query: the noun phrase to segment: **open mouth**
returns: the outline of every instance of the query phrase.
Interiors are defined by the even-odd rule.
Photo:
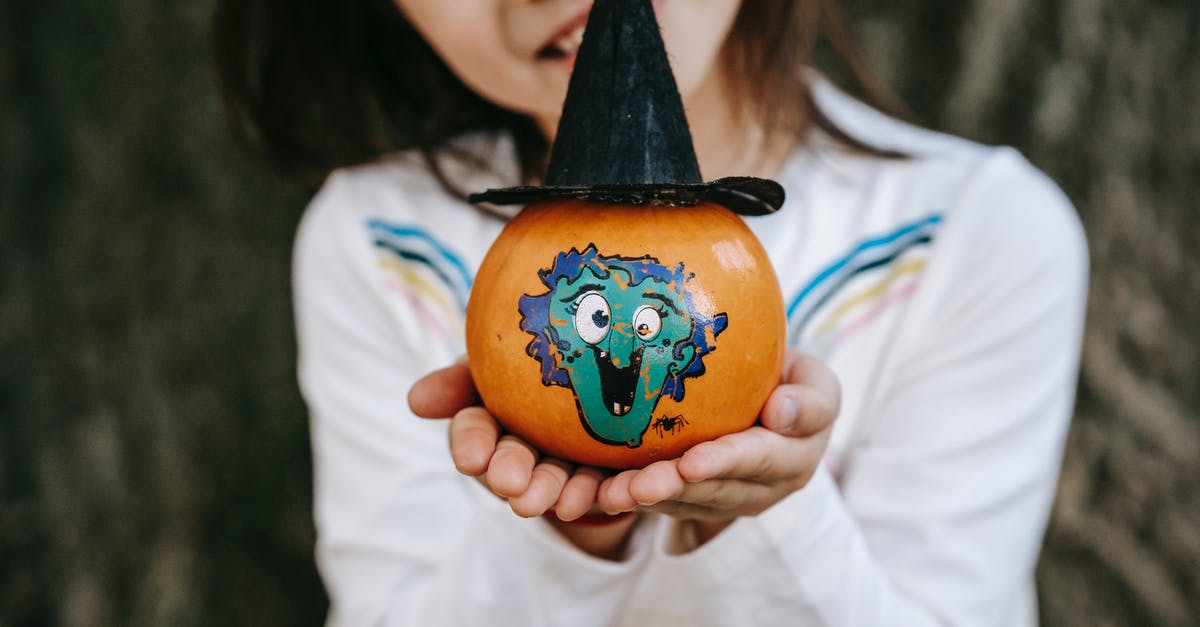
[[[536,55],[539,60],[573,60],[582,42],[587,21],[591,7],[589,5],[570,21],[557,33],[539,49]],[[656,14],[659,10],[664,0],[651,0]]]
[[[567,59],[574,56],[582,43],[586,22],[586,13],[583,21],[580,21],[575,25],[557,36],[540,49],[537,54],[538,59],[552,60]]]
[[[617,367],[613,365],[609,354],[596,347],[591,347],[596,355],[601,391],[601,397],[607,409],[615,416],[622,416],[628,414],[633,404],[638,382],[643,349],[639,348],[634,351],[630,357],[630,363],[623,367]]]

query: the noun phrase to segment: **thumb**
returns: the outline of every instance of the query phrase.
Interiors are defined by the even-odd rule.
[[[791,350],[788,355],[781,383],[770,395],[761,413],[761,420],[764,427],[779,434],[791,437],[808,437],[829,428],[840,411],[841,387],[836,375],[820,361],[799,351]]]
[[[448,418],[467,407],[480,404],[480,399],[464,357],[450,366],[431,372],[414,383],[408,394],[408,404],[412,412],[418,416],[426,418]]]

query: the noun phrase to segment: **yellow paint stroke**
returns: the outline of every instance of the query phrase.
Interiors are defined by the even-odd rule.
[[[859,293],[844,300],[839,305],[825,320],[815,333],[818,338],[831,330],[843,316],[859,306],[882,296],[897,279],[906,275],[919,273],[925,266],[927,261],[923,258],[908,260],[893,266],[890,271],[875,284]]]
[[[449,326],[461,335],[461,332],[455,322],[460,321],[462,316],[456,305],[448,299],[440,283],[436,284],[398,260],[388,256],[380,256],[380,265],[399,276],[407,284],[413,287],[426,296],[437,305],[441,312],[450,323]]]

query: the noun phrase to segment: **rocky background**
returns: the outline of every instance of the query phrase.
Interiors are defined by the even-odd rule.
[[[208,24],[211,2],[44,0],[0,5],[0,625],[317,625],[326,605],[312,562],[311,487],[305,415],[294,383],[288,271],[291,234],[307,196],[245,158],[225,132],[209,69]],[[1078,407],[1054,516],[1038,571],[1045,625],[1196,625],[1200,610],[1200,259],[1200,43],[1200,4],[1192,0],[847,0],[847,11],[870,64],[915,121],[986,142],[1014,144],[1061,183],[1077,205],[1090,237],[1093,268],[1091,307]]]

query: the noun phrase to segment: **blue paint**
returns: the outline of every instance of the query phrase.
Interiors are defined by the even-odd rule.
[[[828,266],[809,282],[792,301],[787,310],[787,315],[789,319],[793,316],[796,310],[806,297],[824,282],[850,264],[855,258],[872,249],[888,245],[915,232],[922,231],[920,236],[929,237],[932,226],[939,225],[943,220],[942,214],[933,214],[927,217],[901,227],[893,232],[861,242],[848,253]],[[906,246],[908,242],[901,242],[900,247]]]
[[[447,262],[456,270],[467,290],[472,286],[473,282],[471,274],[464,263],[447,247],[420,228],[406,225],[390,224],[378,219],[370,219],[367,224],[370,229],[384,232],[399,237],[409,237],[421,240],[432,246],[439,256]]]

